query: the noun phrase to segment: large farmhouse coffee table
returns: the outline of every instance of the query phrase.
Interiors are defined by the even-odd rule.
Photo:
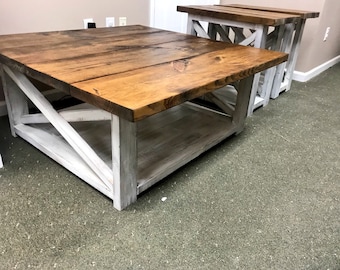
[[[229,136],[242,131],[246,117],[253,75],[287,60],[287,54],[229,44],[142,26],[127,26],[123,27],[22,34],[0,36],[0,60],[2,76],[12,133],[23,138],[102,193],[113,200],[115,208],[120,210],[137,200],[137,195],[180,167]],[[56,110],[37,87],[36,81],[46,84],[82,102]],[[217,90],[231,83],[235,85],[238,92],[236,104],[229,104]],[[208,99],[200,100],[203,95]]]

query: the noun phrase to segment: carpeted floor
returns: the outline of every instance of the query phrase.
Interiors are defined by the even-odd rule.
[[[0,151],[5,166],[0,172],[0,269],[215,269],[340,269],[340,63],[307,83],[293,83],[292,90],[271,101],[267,107],[257,110],[253,117],[247,119],[246,128],[240,135],[224,142],[176,172],[140,196],[137,202],[120,213],[112,207],[112,202],[21,139],[10,136],[7,117],[0,117]]]

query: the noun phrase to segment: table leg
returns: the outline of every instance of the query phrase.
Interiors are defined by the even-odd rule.
[[[253,87],[254,83],[253,85],[254,76],[250,76],[250,77],[244,79],[240,81],[237,91],[238,93],[237,95],[235,108],[234,112],[232,116],[232,121],[233,125],[237,127],[237,131],[236,134],[238,134],[242,131],[244,127],[244,123],[247,115],[248,107],[249,107],[251,103],[249,102]]]
[[[193,19],[192,15],[189,14],[188,16],[187,27],[187,34],[189,34],[195,36],[196,36],[196,33],[194,29],[194,17]]]
[[[287,64],[286,62],[281,64],[277,67],[277,70],[275,76],[272,90],[271,94],[271,98],[275,99],[276,98],[278,97],[281,91],[281,85],[284,77],[284,73],[286,66],[287,68]],[[291,42],[294,31],[295,24],[287,24],[285,27],[284,36],[283,34],[284,39],[282,41],[281,48],[276,49],[287,53],[291,52],[290,48],[291,46]]]
[[[252,90],[249,102],[248,111],[247,115],[250,116],[253,114],[254,109],[263,104],[255,104],[255,98],[256,98],[259,86],[260,78],[260,73],[256,73],[254,77]],[[255,32],[256,30],[256,35],[254,43],[254,47],[257,48],[265,48],[267,35],[268,31],[268,26],[258,25],[256,25]],[[268,89],[264,89],[264,91],[268,91]]]
[[[83,138],[73,126],[62,116],[52,106],[35,86],[29,80],[25,75],[9,67],[3,66],[3,75],[7,97],[6,101],[9,105],[9,114],[12,118],[11,125],[14,134],[17,134],[62,165],[77,175],[82,179],[111,198],[112,198],[112,170]],[[27,105],[25,96],[32,102],[41,113],[32,114],[26,113]],[[75,122],[81,121],[71,116]],[[51,125],[44,126],[45,123],[50,123]],[[15,105],[20,108],[19,111]]]
[[[14,127],[16,125],[21,124],[21,117],[28,113],[28,105],[27,100],[17,85],[8,75],[4,70],[3,66],[1,64],[0,69],[2,81],[6,103],[8,114],[10,126],[12,135],[15,137],[17,136]]]
[[[113,197],[114,207],[119,210],[121,210],[137,200],[137,137],[136,122],[130,122],[115,115],[112,115],[111,124],[112,154],[113,180]]]
[[[306,20],[305,19],[301,19],[297,24],[293,41],[289,57],[287,63],[286,73],[284,82],[286,86],[285,87],[285,91],[286,91],[290,90],[292,81],[293,74],[297,60],[298,56],[298,52],[301,42],[303,32],[305,25]]]

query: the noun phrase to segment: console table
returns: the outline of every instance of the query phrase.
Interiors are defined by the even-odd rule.
[[[241,5],[206,5],[178,6],[177,11],[188,13],[188,25],[187,30],[189,34],[195,35],[216,40],[217,38],[222,41],[261,48],[285,52],[291,54],[287,69],[284,63],[278,68],[268,69],[261,78],[259,73],[254,77],[253,89],[248,110],[248,115],[252,114],[254,109],[268,104],[270,97],[276,98],[282,90],[289,90],[292,76],[296,62],[298,49],[301,39],[304,24],[306,19],[318,16],[317,12],[310,12],[265,8]],[[203,28],[201,22],[208,22],[208,29]],[[292,45],[292,39],[294,35],[294,40]]]
[[[0,36],[0,61],[2,77],[12,134],[23,138],[102,193],[112,199],[116,209],[121,210],[136,200],[137,195],[177,169],[229,136],[242,131],[246,117],[253,75],[287,60],[287,54],[213,41],[192,36],[137,25],[121,27],[23,34]],[[36,80],[62,91],[67,95],[82,102],[63,108],[56,109],[30,80]],[[238,92],[235,105],[228,104],[218,90],[233,82]],[[212,106],[201,104],[195,100],[203,95],[207,95]],[[28,99],[37,110],[33,111],[29,108]]]

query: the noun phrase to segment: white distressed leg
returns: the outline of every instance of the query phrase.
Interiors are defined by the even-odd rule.
[[[284,71],[287,63],[285,62],[284,62],[277,67],[277,71],[275,75],[273,86],[271,93],[271,98],[275,99],[276,98],[278,97],[281,91],[281,86],[284,76]],[[293,24],[289,24],[285,25],[285,29],[284,33],[280,51],[288,53],[290,53],[291,46],[291,42],[294,30],[295,25],[292,23]]]
[[[250,98],[253,88],[253,82],[254,76],[250,76],[250,77],[244,79],[240,81],[237,91],[238,93],[237,95],[235,108],[234,112],[232,116],[232,122],[237,128],[237,134],[241,132],[243,129],[245,120],[247,115],[247,111],[250,104]]]
[[[112,145],[113,189],[113,201],[115,209],[121,210],[137,200],[137,136],[136,132],[137,124],[118,117],[116,115],[112,115],[111,126]]]
[[[0,153],[0,168],[3,168],[3,163],[2,158]]]
[[[8,76],[4,70],[1,64],[0,69],[2,79],[2,83],[4,91],[9,119],[10,126],[12,135],[16,137],[14,126],[20,124],[22,115],[26,115],[28,112],[28,105],[27,100],[25,96],[20,89],[12,79]]]
[[[3,66],[4,71],[13,81],[41,112],[76,152],[101,180],[108,189],[112,189],[112,171],[98,156],[94,151],[73,128],[66,120],[57,113],[51,105],[34,85],[28,80],[26,76],[5,66]]]
[[[196,36],[196,32],[195,32],[193,23],[194,19],[193,19],[192,15],[189,14],[188,16],[187,27],[187,34],[193,35]]]
[[[257,48],[264,48],[266,44],[266,40],[267,36],[268,28],[267,26],[260,25],[256,25],[255,32],[256,30],[256,37],[254,43],[254,47]],[[255,98],[256,98],[259,85],[260,77],[260,73],[256,73],[253,80],[253,85],[249,102],[248,111],[247,115],[250,116],[252,115],[256,105],[258,106],[258,104],[255,104]]]
[[[294,71],[298,56],[298,52],[301,42],[303,32],[305,25],[306,19],[302,19],[297,23],[294,37],[290,53],[287,63],[286,74],[284,83],[287,85],[285,88],[286,91],[290,90],[291,86],[293,73]]]
[[[263,98],[263,106],[264,106],[268,105],[273,89],[280,88],[280,84],[279,79],[277,80],[277,79],[280,75],[281,74],[279,69],[276,66],[271,68],[264,71],[265,76],[264,77],[263,89],[265,90],[260,94],[261,98]],[[284,35],[285,31],[285,25],[281,25],[275,29],[275,31],[271,46],[271,50],[278,51],[280,51],[282,43],[283,40]],[[283,74],[281,77],[281,81],[283,79],[282,78]],[[275,81],[276,78],[277,81]]]

